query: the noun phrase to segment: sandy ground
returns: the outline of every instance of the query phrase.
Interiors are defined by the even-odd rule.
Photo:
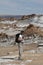
[[[0,47],[0,65],[43,65],[43,53],[37,53],[37,44],[26,44],[23,46],[24,50],[24,51],[22,55],[22,60],[18,60],[18,49],[17,45],[13,46],[5,47]]]

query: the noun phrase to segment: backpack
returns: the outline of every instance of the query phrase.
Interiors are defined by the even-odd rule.
[[[22,40],[22,36],[19,32],[17,35],[16,33],[15,42],[20,43]]]

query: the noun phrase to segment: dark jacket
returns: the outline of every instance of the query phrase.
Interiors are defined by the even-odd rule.
[[[22,40],[18,40],[20,34],[21,35],[23,34],[20,33],[16,34],[15,41],[15,42],[20,43],[21,41]]]

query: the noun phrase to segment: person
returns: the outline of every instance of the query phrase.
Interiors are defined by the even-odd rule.
[[[16,34],[15,42],[18,43],[19,55],[18,59],[20,60],[22,56],[23,48],[23,39],[24,41],[22,33],[24,32],[22,30],[21,33]]]

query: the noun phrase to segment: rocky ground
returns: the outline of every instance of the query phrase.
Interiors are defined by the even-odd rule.
[[[0,22],[0,65],[35,65],[38,64],[38,65],[43,65],[43,45],[41,45],[41,47],[40,47],[39,42],[40,44],[43,44],[43,30],[41,31],[41,29],[43,29],[43,28],[40,28],[33,25],[29,25],[25,27],[19,27],[23,25],[23,26],[28,24],[28,21],[27,21],[27,24],[26,24],[26,21],[24,21],[24,23],[21,22],[21,23],[17,23],[20,22],[19,20],[16,24],[17,24],[17,26],[13,23],[10,24],[10,21],[8,25],[8,21],[7,24],[5,24],[6,22],[3,22],[2,23]],[[24,49],[24,51],[22,55],[22,60],[18,60],[18,46],[17,45],[14,45],[14,42],[15,42],[15,34],[19,33],[22,30],[25,32],[23,34],[24,35],[24,40],[25,42],[24,42],[23,49]],[[19,25],[21,25],[19,26]],[[21,21],[22,21],[22,20]],[[25,24],[24,23],[25,23]],[[24,24],[24,25],[23,24]],[[18,27],[17,26],[18,26]],[[34,36],[35,35],[35,36]]]
[[[33,43],[31,44],[26,44],[23,46],[24,50],[24,52],[22,54],[22,60],[18,60],[18,49],[17,45],[13,46],[5,47],[0,47],[0,65],[38,65],[36,64],[41,65],[43,65],[43,53],[38,53],[39,49],[37,48],[37,44]]]

